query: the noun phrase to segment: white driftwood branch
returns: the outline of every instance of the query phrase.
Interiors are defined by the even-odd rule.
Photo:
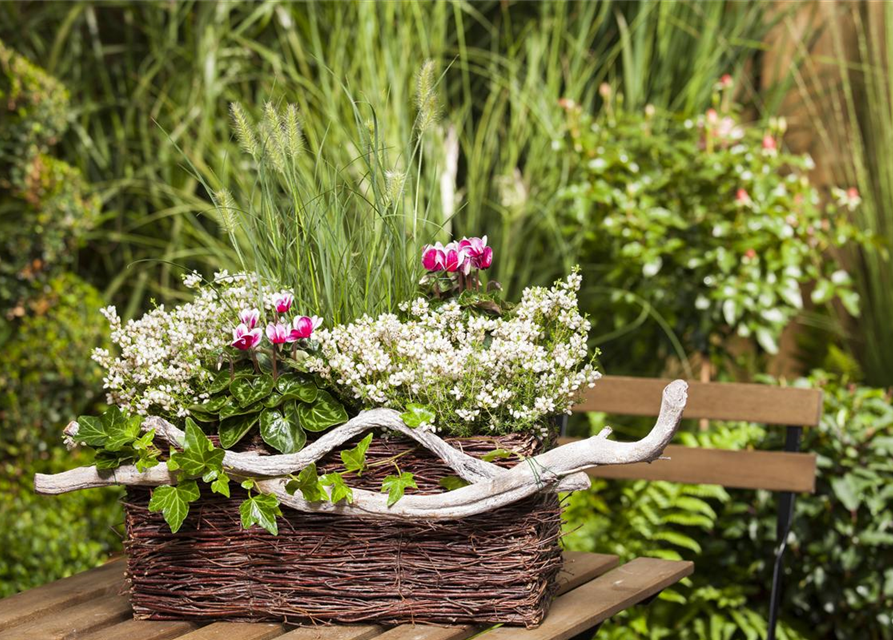
[[[598,465],[649,462],[659,458],[678,428],[687,398],[687,384],[677,380],[664,389],[661,410],[654,428],[646,437],[636,442],[626,443],[607,440],[605,432],[588,439],[570,443],[528,459],[507,470],[479,461],[472,463],[473,472],[488,476],[460,489],[440,494],[408,495],[389,508],[384,494],[355,489],[353,503],[307,502],[299,495],[290,495],[284,490],[286,479],[260,480],[259,489],[276,495],[282,504],[303,511],[383,518],[439,520],[456,519],[487,512],[545,490],[561,490],[563,480],[577,478],[584,469]],[[342,431],[334,430],[298,454],[267,457],[227,452],[223,464],[238,473],[237,463],[243,468],[251,462],[279,459],[275,469],[282,469],[286,463],[293,470],[309,464],[340,444],[370,428],[391,427],[393,417],[383,409],[364,413],[341,427]],[[155,467],[140,475],[133,467],[122,467],[104,477],[91,468],[75,470],[52,476],[36,475],[34,484],[39,493],[61,493],[82,488],[114,484],[149,485],[171,483],[172,478],[165,468]],[[466,457],[432,434],[414,431],[403,426],[411,433],[432,441],[431,435],[451,451],[447,457],[453,460],[455,452]],[[160,424],[155,428],[166,428],[175,441],[181,435]],[[316,446],[310,455],[304,453]]]

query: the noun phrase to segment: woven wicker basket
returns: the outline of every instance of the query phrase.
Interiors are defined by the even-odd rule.
[[[534,627],[546,616],[561,565],[560,535],[561,509],[555,493],[539,494],[486,514],[455,521],[411,523],[303,513],[286,508],[279,522],[279,535],[275,537],[258,528],[241,530],[238,507],[245,494],[236,487],[231,500],[205,492],[177,533],[172,534],[160,514],[148,512],[149,490],[129,487],[126,508],[128,575],[135,618],[149,619],[273,620],[294,623],[418,622],[437,623],[488,622]],[[421,494],[440,492],[439,479],[455,474],[430,452],[405,439],[375,437],[367,454],[369,464],[399,455],[400,470],[413,472]],[[512,435],[486,438],[451,439],[449,443],[478,458],[499,447],[530,455],[542,448],[532,437]],[[394,472],[394,465],[372,466],[351,486],[378,491],[385,476]],[[341,466],[337,451],[320,461],[321,473]],[[511,461],[496,461],[510,467]]]

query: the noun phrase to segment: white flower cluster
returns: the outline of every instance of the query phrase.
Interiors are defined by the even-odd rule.
[[[427,404],[437,416],[436,429],[460,435],[482,432],[533,431],[544,434],[548,417],[569,411],[584,386],[593,386],[600,375],[593,367],[585,345],[590,324],[578,311],[577,293],[582,278],[576,272],[550,289],[534,286],[525,290],[520,303],[502,318],[469,315],[454,301],[434,308],[422,297],[401,306],[408,318],[402,321],[393,313],[374,318],[365,317],[353,323],[319,331],[320,355],[307,359],[308,367],[333,384],[344,396],[366,406],[404,407],[409,403]]]
[[[258,284],[257,279],[243,275],[229,275],[226,271],[215,274],[213,286],[198,287],[200,278],[193,274],[185,276],[186,285],[198,289],[195,300],[168,310],[162,305],[139,318],[123,325],[113,305],[101,311],[110,323],[112,342],[117,346],[118,356],[114,357],[106,349],[95,349],[93,359],[105,369],[104,386],[108,393],[108,402],[130,409],[144,415],[159,411],[169,415],[186,416],[186,407],[206,399],[199,383],[207,374],[202,365],[214,359],[230,343],[232,328],[238,321],[238,313],[244,306],[256,306],[258,298],[263,299],[265,308],[270,309],[276,293]]]

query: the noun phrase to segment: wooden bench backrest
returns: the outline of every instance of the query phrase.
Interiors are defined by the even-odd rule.
[[[662,480],[693,484],[716,484],[732,488],[763,489],[776,491],[815,492],[816,454],[773,451],[733,451],[684,447],[670,444],[664,453],[671,459],[639,464],[596,467],[588,472],[594,477],[628,479]],[[757,384],[689,382],[688,400],[684,413],[685,419],[701,419],[756,422],[771,425],[809,427],[819,425],[822,408],[822,391],[815,389],[785,388]],[[574,407],[575,412],[597,411],[615,415],[658,416],[662,390],[671,380],[614,376],[604,376],[585,396],[583,401]]]

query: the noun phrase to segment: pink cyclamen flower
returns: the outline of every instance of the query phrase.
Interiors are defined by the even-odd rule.
[[[478,269],[485,270],[491,266],[492,262],[493,255],[493,251],[491,247],[485,247],[481,255],[475,258],[474,259],[474,264]]]
[[[290,329],[288,325],[282,322],[271,323],[266,326],[266,334],[271,343],[276,344],[282,344],[288,341],[290,333]]]
[[[309,338],[312,334],[322,323],[322,319],[315,316],[312,317],[300,316],[293,319],[292,328],[287,337],[287,342],[293,342],[302,339]]]
[[[282,292],[275,297],[273,303],[275,308],[278,313],[287,313],[290,309],[294,301],[294,297],[290,293]]]
[[[231,345],[236,348],[244,351],[252,348],[258,344],[262,338],[262,332],[260,328],[251,328],[246,323],[242,323],[233,330],[233,340]]]
[[[422,263],[424,268],[430,272],[443,271],[446,267],[446,254],[442,245],[439,242],[434,245],[427,245],[423,248],[422,255]]]
[[[464,248],[460,247],[458,243],[452,242],[445,246],[446,260],[446,270],[451,273],[460,271],[466,275],[469,273],[472,265],[468,254]]]
[[[251,309],[245,308],[240,312],[239,317],[242,324],[246,325],[248,329],[254,329],[259,321],[260,314],[258,309]]]

